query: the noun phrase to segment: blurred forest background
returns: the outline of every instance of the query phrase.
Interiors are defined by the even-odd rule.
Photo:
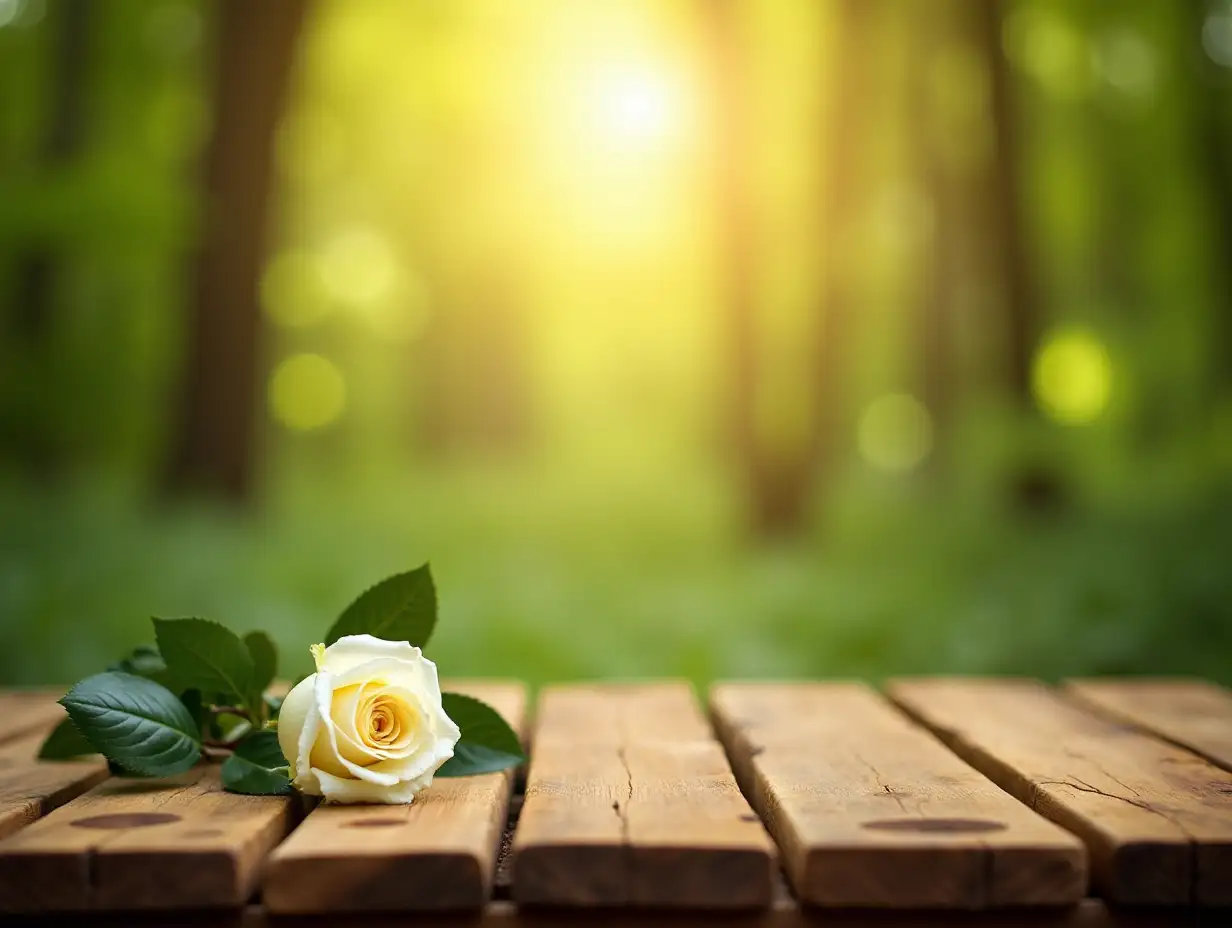
[[[442,624],[430,651],[449,675],[496,674],[543,680],[594,677],[1007,673],[1187,672],[1232,679],[1232,0],[518,0],[0,0],[0,683],[72,682],[150,638],[148,616],[202,615],[275,634],[293,675],[339,610],[369,582],[430,559],[442,596]]]

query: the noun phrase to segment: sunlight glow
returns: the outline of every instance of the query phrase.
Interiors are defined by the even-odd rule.
[[[661,144],[670,137],[681,118],[679,99],[666,74],[647,65],[629,65],[602,73],[596,82],[594,94],[597,128],[604,137],[615,144],[641,148]]]
[[[904,393],[884,395],[871,402],[860,417],[858,428],[858,447],[865,460],[878,469],[894,472],[905,472],[914,469],[927,457],[932,448],[932,421],[928,410],[912,396]]]
[[[294,431],[308,431],[322,428],[334,422],[341,416],[346,404],[346,386],[342,373],[331,361],[321,355],[304,353],[285,358],[276,368],[269,382],[269,403],[272,414],[281,424]]]
[[[1045,340],[1035,359],[1033,374],[1033,386],[1037,401],[1042,410],[1056,421],[1070,425],[1084,424],[1097,418],[1107,407],[1112,392],[1112,366],[1106,347],[1095,334],[1085,329],[1070,328],[1055,332]]]

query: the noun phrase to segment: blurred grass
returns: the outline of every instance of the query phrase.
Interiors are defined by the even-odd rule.
[[[532,681],[684,675],[698,683],[735,676],[880,678],[903,673],[1022,673],[1046,678],[1108,672],[1193,673],[1232,683],[1232,576],[1225,557],[1232,530],[1232,497],[1153,512],[1083,510],[1031,521],[922,492],[851,492],[830,510],[829,531],[797,544],[754,548],[741,544],[717,478],[614,487],[607,494],[530,473],[500,478],[451,470],[448,476],[420,476],[397,494],[377,480],[341,489],[337,480],[279,481],[280,492],[259,514],[242,517],[203,507],[152,508],[123,490],[92,485],[46,493],[12,484],[0,484],[0,684],[69,683],[152,637],[148,616],[204,615],[241,630],[265,627],[281,646],[284,675],[310,668],[308,648],[356,593],[387,574],[431,559],[441,597],[441,623],[429,652],[449,676],[504,675]]]

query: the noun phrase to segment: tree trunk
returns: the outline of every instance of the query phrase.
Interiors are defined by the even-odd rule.
[[[868,125],[867,112],[872,102],[859,91],[867,72],[862,66],[870,33],[869,22],[876,7],[867,0],[837,0],[830,91],[824,122],[829,147],[821,209],[826,221],[826,255],[815,357],[817,420],[809,464],[819,492],[825,494],[837,470],[847,430],[847,395],[854,309],[853,267],[856,262],[849,243],[855,240],[862,180],[861,162]]]
[[[753,530],[760,534],[776,531],[781,524],[795,519],[775,497],[775,480],[759,439],[756,410],[758,381],[756,307],[755,227],[752,185],[752,131],[750,123],[747,59],[741,48],[742,35],[739,0],[706,0],[704,18],[711,31],[716,109],[716,200],[718,207],[719,266],[722,272],[728,379],[722,395],[725,444],[738,467],[740,483],[747,496]]]
[[[1192,77],[1190,83],[1196,151],[1200,159],[1198,169],[1206,188],[1209,207],[1214,278],[1211,282],[1216,322],[1211,340],[1211,399],[1220,405],[1232,401],[1232,263],[1232,176],[1232,120],[1227,116],[1232,105],[1232,80],[1227,69],[1216,65],[1207,54],[1202,41],[1203,30],[1211,7],[1201,0],[1177,5],[1185,19],[1183,26],[1187,41],[1182,51],[1183,59],[1191,63]]]
[[[1022,206],[1020,152],[1020,122],[1013,76],[1003,48],[1005,13],[1002,3],[997,0],[969,0],[973,4],[978,37],[989,73],[994,142],[987,200],[993,262],[1001,285],[1007,341],[1007,380],[1010,391],[1026,410],[1032,408],[1031,365],[1038,335],[1037,328],[1038,309]]]
[[[945,47],[946,27],[950,22],[951,4],[923,4],[917,11],[918,32],[913,39],[914,61],[913,86],[908,93],[911,146],[929,205],[931,219],[918,300],[918,379],[921,401],[930,414],[934,427],[934,450],[926,467],[930,474],[939,474],[952,424],[952,338],[955,284],[961,274],[962,226],[965,199],[953,165],[946,162],[939,141],[946,127],[939,124],[937,102],[931,77],[935,54]]]
[[[92,0],[64,0],[54,15],[56,29],[52,51],[48,120],[39,152],[40,167],[49,173],[67,165],[79,156],[86,140],[88,99],[89,39],[96,9]],[[51,351],[56,281],[63,261],[51,243],[44,243],[21,256],[15,272],[11,334],[18,352],[39,372]],[[33,474],[47,476],[57,468],[59,454],[49,434],[48,415],[45,411],[29,416],[30,427],[11,444],[20,449]]]
[[[256,452],[256,424],[260,330],[258,280],[265,248],[272,180],[272,147],[307,0],[220,0],[214,83],[214,126],[205,161],[205,207],[202,240],[195,261],[195,287],[189,308],[186,363],[180,412],[166,483],[171,492],[198,490],[240,503],[252,495]]]

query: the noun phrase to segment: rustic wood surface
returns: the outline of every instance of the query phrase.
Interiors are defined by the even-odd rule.
[[[0,691],[0,744],[32,732],[46,732],[66,716],[66,712],[56,701],[67,692],[68,687]]]
[[[46,732],[37,730],[0,744],[0,839],[5,837],[30,824],[106,779],[108,775],[106,763],[99,757],[62,762],[36,762],[38,751]]]
[[[505,828],[513,771],[481,776],[438,780],[409,806],[318,806],[270,857],[263,880],[263,899],[273,913],[480,908],[490,899],[498,849]],[[524,728],[526,689],[519,683],[450,683],[448,690],[463,692],[490,703],[520,733]]]
[[[625,905],[726,908],[762,907],[770,904],[775,854],[769,837],[739,791],[720,745],[714,740],[689,688],[683,684],[550,688],[541,695],[525,801],[513,842],[512,893],[518,903],[545,905]]]
[[[897,681],[888,689],[895,700],[939,734],[955,751],[1020,800],[1084,839],[1089,848],[1096,885],[1103,897],[1123,904],[1232,904],[1232,775],[1190,753],[1117,722],[1091,714],[1033,680],[935,680]]]
[[[1091,679],[1069,681],[1065,688],[1067,693],[1087,706],[1142,728],[1201,755],[1226,770],[1232,771],[1232,692],[1209,682],[1191,679]]]
[[[785,867],[799,897],[808,904],[835,907],[945,908],[978,909],[993,907],[1072,904],[1084,897],[1087,880],[1085,849],[1078,840],[1013,799],[906,718],[872,690],[859,683],[720,684],[711,691],[711,709],[745,791],[766,820],[783,853]]]
[[[1225,690],[1189,681],[1076,681],[1059,693],[1030,681],[898,681],[890,693],[953,747],[953,755],[871,691],[853,684],[738,684],[715,688],[714,714],[737,771],[734,776],[690,689],[684,684],[551,687],[541,702],[530,779],[539,778],[519,825],[506,827],[494,880],[495,850],[509,800],[510,774],[438,782],[410,808],[318,808],[282,850],[272,851],[309,806],[297,800],[224,794],[213,766],[164,782],[108,779],[52,812],[106,773],[101,760],[47,764],[33,759],[45,732],[63,716],[52,691],[0,700],[24,719],[0,716],[0,829],[18,829],[0,841],[0,914],[0,924],[61,924],[64,911],[90,912],[86,925],[281,926],[386,926],[416,924],[537,928],[566,925],[782,928],[868,926],[1084,926],[1224,925],[1229,911],[1188,905],[1232,904],[1231,775],[1176,744],[1219,758]],[[919,892],[915,909],[800,907],[785,890],[769,839],[733,783],[738,778],[779,834],[788,871],[806,835],[845,848],[815,872],[834,894],[893,901]],[[1098,890],[1138,908],[1086,899],[1071,907],[1031,905],[1076,877],[1073,840],[1031,814],[1032,806],[1087,842]],[[516,716],[522,711],[499,686],[477,694]],[[942,896],[955,906],[1024,905],[975,911],[925,908]],[[354,820],[399,818],[415,828],[348,824]],[[982,768],[1021,804],[976,775],[957,755]],[[1039,854],[1060,836],[1055,870]],[[808,814],[825,822],[815,835],[796,824]],[[451,905],[450,899],[468,909],[415,913],[413,907]],[[900,851],[898,871],[884,866],[884,857]],[[270,877],[263,901],[259,877],[265,864]],[[402,912],[367,911],[397,904]]]
[[[198,768],[178,777],[152,781],[112,778],[0,843],[0,912],[75,911],[94,909],[190,908],[243,905],[255,889],[262,860],[290,829],[297,798],[236,796],[222,791],[217,767]]]

